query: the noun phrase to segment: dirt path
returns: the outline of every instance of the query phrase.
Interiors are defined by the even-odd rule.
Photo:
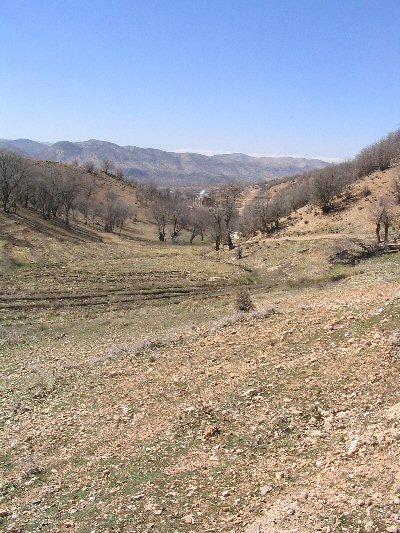
[[[290,236],[274,237],[269,240],[274,241],[297,241],[295,242],[301,241],[322,240],[326,239],[330,240],[334,240],[347,237],[345,235],[340,233],[334,234],[312,234],[308,235]]]

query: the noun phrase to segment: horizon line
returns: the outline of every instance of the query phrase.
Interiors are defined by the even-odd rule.
[[[266,153],[250,152],[230,150],[217,150],[201,148],[190,148],[166,149],[150,147],[140,147],[134,144],[119,144],[113,141],[106,141],[101,139],[91,138],[84,141],[71,141],[66,139],[53,142],[45,141],[33,141],[46,145],[52,145],[61,142],[69,142],[73,143],[86,142],[93,140],[103,142],[107,142],[122,147],[132,146],[145,149],[149,148],[174,153],[193,153],[207,156],[240,154],[258,158],[266,157],[283,158],[296,158],[320,160],[330,163],[339,163],[352,158],[346,157],[318,156],[299,154],[286,154]],[[12,139],[1,137],[0,141],[16,141],[21,140],[32,141],[34,140],[27,137],[21,137],[14,139]]]

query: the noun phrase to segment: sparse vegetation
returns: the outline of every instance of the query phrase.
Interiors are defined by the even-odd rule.
[[[379,218],[381,240],[390,239],[398,220],[392,194],[396,167],[351,181],[351,195],[344,186],[330,201],[331,208],[325,214],[311,202],[313,177],[237,191],[211,190],[207,206],[193,208],[191,191],[167,191],[151,186],[133,186],[99,170],[89,174],[80,167],[29,163],[25,186],[15,189],[16,212],[0,213],[3,269],[0,279],[0,352],[5,379],[2,388],[0,417],[5,429],[1,443],[2,491],[0,524],[5,529],[34,530],[47,527],[89,530],[153,530],[161,531],[241,531],[300,529],[305,531],[361,529],[367,518],[378,532],[391,526],[398,496],[393,480],[396,463],[399,358],[397,289],[400,278],[399,254],[376,255],[388,249],[373,242],[373,230]],[[243,231],[233,252],[229,253],[235,231]],[[198,237],[198,246],[175,246],[172,239],[188,244]],[[65,188],[67,177],[72,177],[70,190]],[[156,242],[159,232],[167,242]]]
[[[236,310],[247,313],[254,309],[254,305],[252,301],[249,289],[246,287],[241,287],[236,290],[235,304]]]

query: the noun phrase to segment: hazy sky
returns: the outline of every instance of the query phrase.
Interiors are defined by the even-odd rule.
[[[0,138],[30,138],[43,141],[100,139],[119,143],[170,150],[235,151],[262,154],[294,154],[343,158],[400,126],[400,0],[9,0],[0,0]]]

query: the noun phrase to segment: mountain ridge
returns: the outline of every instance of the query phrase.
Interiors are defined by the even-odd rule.
[[[68,163],[77,162],[81,164],[90,161],[100,167],[105,159],[112,161],[116,168],[123,170],[128,179],[168,186],[203,185],[221,184],[231,181],[239,181],[245,183],[263,182],[325,167],[328,163],[319,159],[295,157],[256,157],[241,153],[208,155],[188,152],[183,153],[166,151],[155,148],[143,148],[131,145],[121,146],[115,143],[93,139],[78,142],[60,141],[50,144],[24,139],[12,140],[0,139],[0,149],[14,150],[21,155],[33,158]]]

